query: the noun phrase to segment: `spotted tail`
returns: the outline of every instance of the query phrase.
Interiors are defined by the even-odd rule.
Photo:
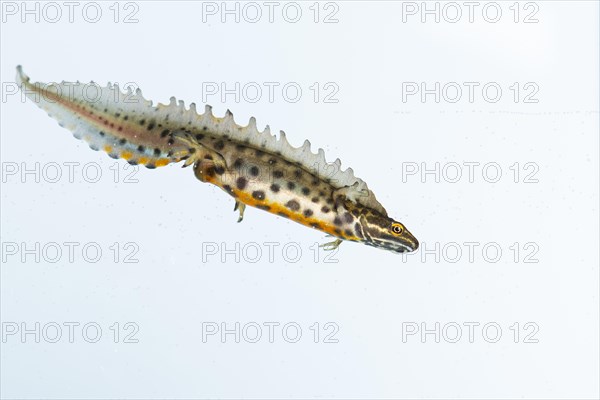
[[[70,130],[76,138],[84,140],[94,150],[103,150],[113,158],[123,158],[131,164],[140,164],[150,168],[158,167],[188,159],[195,149],[185,132],[181,131],[179,119],[186,111],[181,107],[159,104],[153,108],[152,102],[144,99],[139,89],[134,93],[130,90],[124,94],[116,84],[102,87],[92,82],[88,84],[63,82],[50,84],[39,83],[31,83],[29,77],[23,73],[22,68],[18,65],[16,82],[26,96],[44,110],[62,126]]]

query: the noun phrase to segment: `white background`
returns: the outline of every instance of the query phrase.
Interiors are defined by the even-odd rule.
[[[499,398],[595,398],[599,397],[598,120],[598,2],[537,1],[532,7],[520,2],[517,23],[512,2],[500,3],[502,15],[497,23],[485,21],[482,2],[469,23],[468,8],[459,2],[463,16],[456,24],[448,21],[454,14],[435,16],[408,15],[411,4],[390,2],[338,2],[331,6],[321,5],[317,24],[310,3],[302,3],[299,23],[285,21],[280,3],[270,24],[267,7],[260,3],[263,18],[255,24],[231,15],[206,15],[200,2],[135,2],[137,23],[122,23],[134,9],[121,3],[118,23],[110,3],[101,3],[102,15],[96,24],[85,20],[80,3],[70,24],[67,7],[58,3],[63,17],[53,24],[56,13],[39,2],[39,22],[31,15],[3,11],[1,50],[2,109],[1,122],[2,195],[1,344],[1,395],[5,398],[204,398],[208,397]],[[309,138],[315,148],[323,147],[330,161],[338,157],[366,181],[393,217],[403,222],[423,244],[419,253],[406,257],[354,243],[344,243],[336,254],[315,253],[315,244],[329,241],[320,233],[256,209],[248,209],[243,223],[237,224],[232,199],[215,187],[201,183],[176,165],[134,173],[137,183],[126,183],[127,164],[88,149],[31,103],[12,93],[17,63],[36,81],[135,82],[149,99],[166,103],[171,96],[201,105],[205,83],[266,82],[295,82],[304,90],[298,103],[284,99],[279,88],[272,103],[265,92],[258,102],[208,96],[217,116],[231,109],[240,124],[255,116],[260,128],[284,129],[295,146]],[[466,88],[458,102],[415,95],[403,101],[403,83],[479,83],[471,103]],[[430,175],[401,176],[407,168],[461,165],[480,162],[471,183],[465,166],[457,183]],[[231,328],[253,323],[263,326],[262,337],[253,344],[254,329],[236,343],[234,335],[202,337],[207,321]],[[337,85],[336,103],[326,103],[308,88],[316,82]],[[491,81],[502,87],[502,97],[494,103],[482,97],[481,87]],[[496,184],[482,174],[481,165],[497,162],[503,175]],[[80,252],[86,242],[102,248],[100,261],[88,262]],[[103,329],[98,343],[88,343],[94,329],[85,338],[80,328],[91,321]],[[280,328],[291,321],[302,328],[302,337],[293,344],[294,329],[284,338]],[[124,263],[125,243],[135,242],[137,263]],[[123,343],[127,321],[137,325],[136,343]],[[410,326],[434,330],[438,322],[440,335],[406,335]],[[33,334],[6,334],[13,327],[34,329],[40,323],[39,344]],[[523,102],[527,82],[537,85],[536,103]],[[38,244],[49,251],[38,260],[22,251]],[[335,343],[325,343],[325,323],[336,324]],[[534,164],[536,182],[525,183],[525,162]],[[71,263],[64,242],[79,242]],[[80,323],[70,344],[66,322]],[[271,344],[265,322],[279,323]],[[51,243],[59,243],[64,254],[55,262]],[[78,163],[71,183],[64,162]],[[212,245],[233,250],[233,254],[206,252]],[[37,162],[41,173],[21,176],[22,168],[34,169]],[[62,336],[54,343],[53,323],[62,326]],[[81,170],[99,165],[102,177],[92,184],[95,169]],[[323,23],[323,18],[334,10],[337,23]],[[524,17],[534,11],[538,23],[523,23]],[[117,321],[121,328],[116,344],[111,327]],[[478,243],[471,260],[465,242]],[[272,259],[264,242],[277,242]],[[513,83],[520,84],[520,98],[515,103]],[[121,249],[115,263],[112,245],[116,242]],[[318,344],[311,327],[320,323]],[[477,323],[470,341],[467,323]],[[515,183],[514,164],[518,161],[521,172]],[[58,163],[63,176],[52,182]],[[496,343],[493,326],[503,329]],[[257,245],[263,254],[252,263]],[[496,263],[494,248],[503,250]],[[463,335],[453,342],[459,325]]]

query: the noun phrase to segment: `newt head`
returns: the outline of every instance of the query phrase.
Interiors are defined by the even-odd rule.
[[[370,209],[362,209],[359,216],[359,221],[363,236],[362,240],[365,244],[399,253],[410,252],[417,250],[419,246],[419,242],[412,234],[402,223],[395,220]]]

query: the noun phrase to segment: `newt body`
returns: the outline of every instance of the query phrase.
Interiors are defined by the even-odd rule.
[[[326,163],[322,148],[315,154],[310,149],[310,142],[306,141],[301,148],[292,148],[282,131],[278,137],[271,135],[268,126],[260,133],[253,117],[246,127],[236,125],[229,110],[223,118],[213,116],[209,105],[203,114],[198,114],[193,103],[186,109],[183,103],[172,98],[169,105],[154,105],[142,97],[141,91],[124,93],[115,85],[100,87],[94,84],[67,83],[48,85],[31,82],[18,66],[17,81],[25,95],[46,111],[64,127],[72,131],[74,136],[87,142],[93,150],[105,150],[112,158],[122,158],[131,163],[153,168],[184,161],[184,166],[193,165],[194,174],[199,180],[216,185],[234,198],[242,220],[245,205],[259,208],[337,237],[336,241],[326,244],[330,248],[336,248],[343,239],[399,252],[415,251],[419,242],[402,224],[388,217],[386,211],[361,179],[355,177],[351,169],[341,171],[341,162]]]

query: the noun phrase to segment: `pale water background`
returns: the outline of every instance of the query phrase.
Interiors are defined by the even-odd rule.
[[[1,42],[2,267],[1,272],[1,394],[3,398],[204,398],[208,397],[499,398],[598,398],[599,205],[598,2],[539,1],[526,3],[479,3],[469,23],[468,7],[460,3],[427,3],[439,15],[423,13],[421,2],[274,3],[271,23],[267,4],[228,3],[233,14],[223,13],[223,4],[182,2],[78,3],[69,22],[69,8],[63,3],[26,3],[32,13],[25,13],[20,2],[3,2]],[[231,197],[176,166],[136,172],[125,163],[91,150],[13,90],[17,63],[36,81],[135,82],[149,100],[165,102],[173,95],[200,108],[207,101],[221,117],[229,107],[240,124],[255,116],[260,128],[283,129],[296,147],[306,139],[325,149],[328,160],[339,158],[369,184],[391,216],[405,223],[423,245],[418,253],[407,257],[347,242],[334,255],[318,251],[315,244],[329,240],[320,233],[255,209],[248,209],[243,223],[237,225]],[[421,82],[430,93],[421,99]]]

